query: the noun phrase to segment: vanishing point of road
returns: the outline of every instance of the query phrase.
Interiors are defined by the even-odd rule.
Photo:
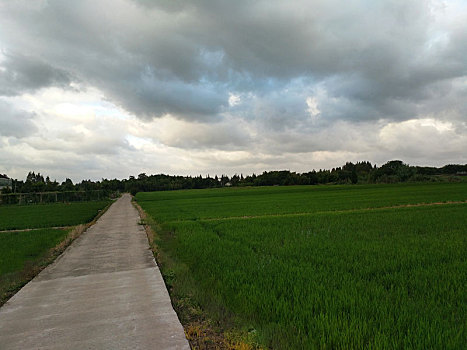
[[[90,228],[84,233],[54,262],[23,288],[0,309],[0,349],[68,349],[190,349],[182,327],[172,307],[169,296],[148,244],[146,235],[142,226],[138,225],[139,217],[137,210],[132,206],[130,195],[125,194],[111,206],[107,212]]]

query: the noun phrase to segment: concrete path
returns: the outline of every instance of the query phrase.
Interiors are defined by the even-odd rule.
[[[13,297],[0,310],[0,349],[141,349],[190,349],[182,327],[172,307],[165,285],[151,253],[143,227],[138,225],[139,217],[137,210],[131,205],[131,198],[127,193],[112,205],[98,222],[77,239],[54,263],[44,270]]]

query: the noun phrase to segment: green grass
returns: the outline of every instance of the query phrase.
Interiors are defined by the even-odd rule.
[[[40,229],[38,230],[0,233],[0,275],[4,275],[10,273],[22,270],[27,265],[40,258],[64,239],[70,231],[70,229]]]
[[[42,229],[27,231],[5,232],[0,233],[0,306],[5,302],[44,267],[54,259],[61,249],[53,252],[54,248],[66,239],[72,229],[47,229]],[[62,248],[66,248],[64,244]]]
[[[255,335],[255,339],[262,345],[276,349],[351,348],[385,349],[406,348],[425,349],[430,348],[463,349],[467,341],[467,204],[401,208],[380,208],[395,205],[467,200],[467,184],[423,184],[425,185],[289,187],[189,191],[138,194],[137,199],[144,209],[161,224],[156,242],[161,253],[167,256],[163,273],[169,285],[180,298],[187,297],[225,327],[233,327]],[[274,217],[241,218],[241,217],[278,214]],[[284,215],[291,213],[306,213],[298,216]]]
[[[316,212],[392,206],[410,204],[467,200],[467,183],[429,184],[366,185],[350,186],[343,185],[273,187],[232,188],[199,190],[189,190],[165,192],[138,193],[136,197],[138,202],[159,222],[240,216],[264,215],[273,214],[311,213]]]
[[[33,228],[60,227],[63,226],[71,226],[83,223],[89,222],[97,215],[99,211],[105,208],[111,201],[89,201],[87,202],[78,202],[64,203],[44,204],[20,206],[14,205],[0,206],[0,230],[26,229]]]
[[[15,230],[8,232],[0,232],[0,306],[2,304],[57,256],[58,256],[81,230],[77,229],[71,234],[72,226],[89,223],[103,210],[109,205],[111,201],[91,201],[87,202],[75,202],[68,204],[61,203],[20,206],[15,205],[9,206],[0,206],[0,230]],[[53,228],[63,226],[68,227],[64,229]]]

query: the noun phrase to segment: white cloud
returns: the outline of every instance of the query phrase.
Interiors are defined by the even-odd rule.
[[[229,93],[229,98],[228,103],[229,101],[229,106],[233,107],[241,103],[241,98],[239,94],[237,94]]]
[[[316,97],[307,97],[306,102],[306,103],[308,107],[307,111],[310,115],[313,118],[317,117],[320,113],[320,111],[318,107],[318,102]]]

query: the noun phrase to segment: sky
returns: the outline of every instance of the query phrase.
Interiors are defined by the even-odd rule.
[[[396,158],[412,165],[440,166],[451,163],[467,164],[467,1],[383,0],[212,1],[86,0],[16,0],[0,2],[0,172],[23,180],[29,171],[39,172],[59,181],[69,178],[76,182],[84,179],[127,178],[131,175],[164,173],[182,175],[249,174],[272,170],[311,171],[366,160],[379,165]]]

